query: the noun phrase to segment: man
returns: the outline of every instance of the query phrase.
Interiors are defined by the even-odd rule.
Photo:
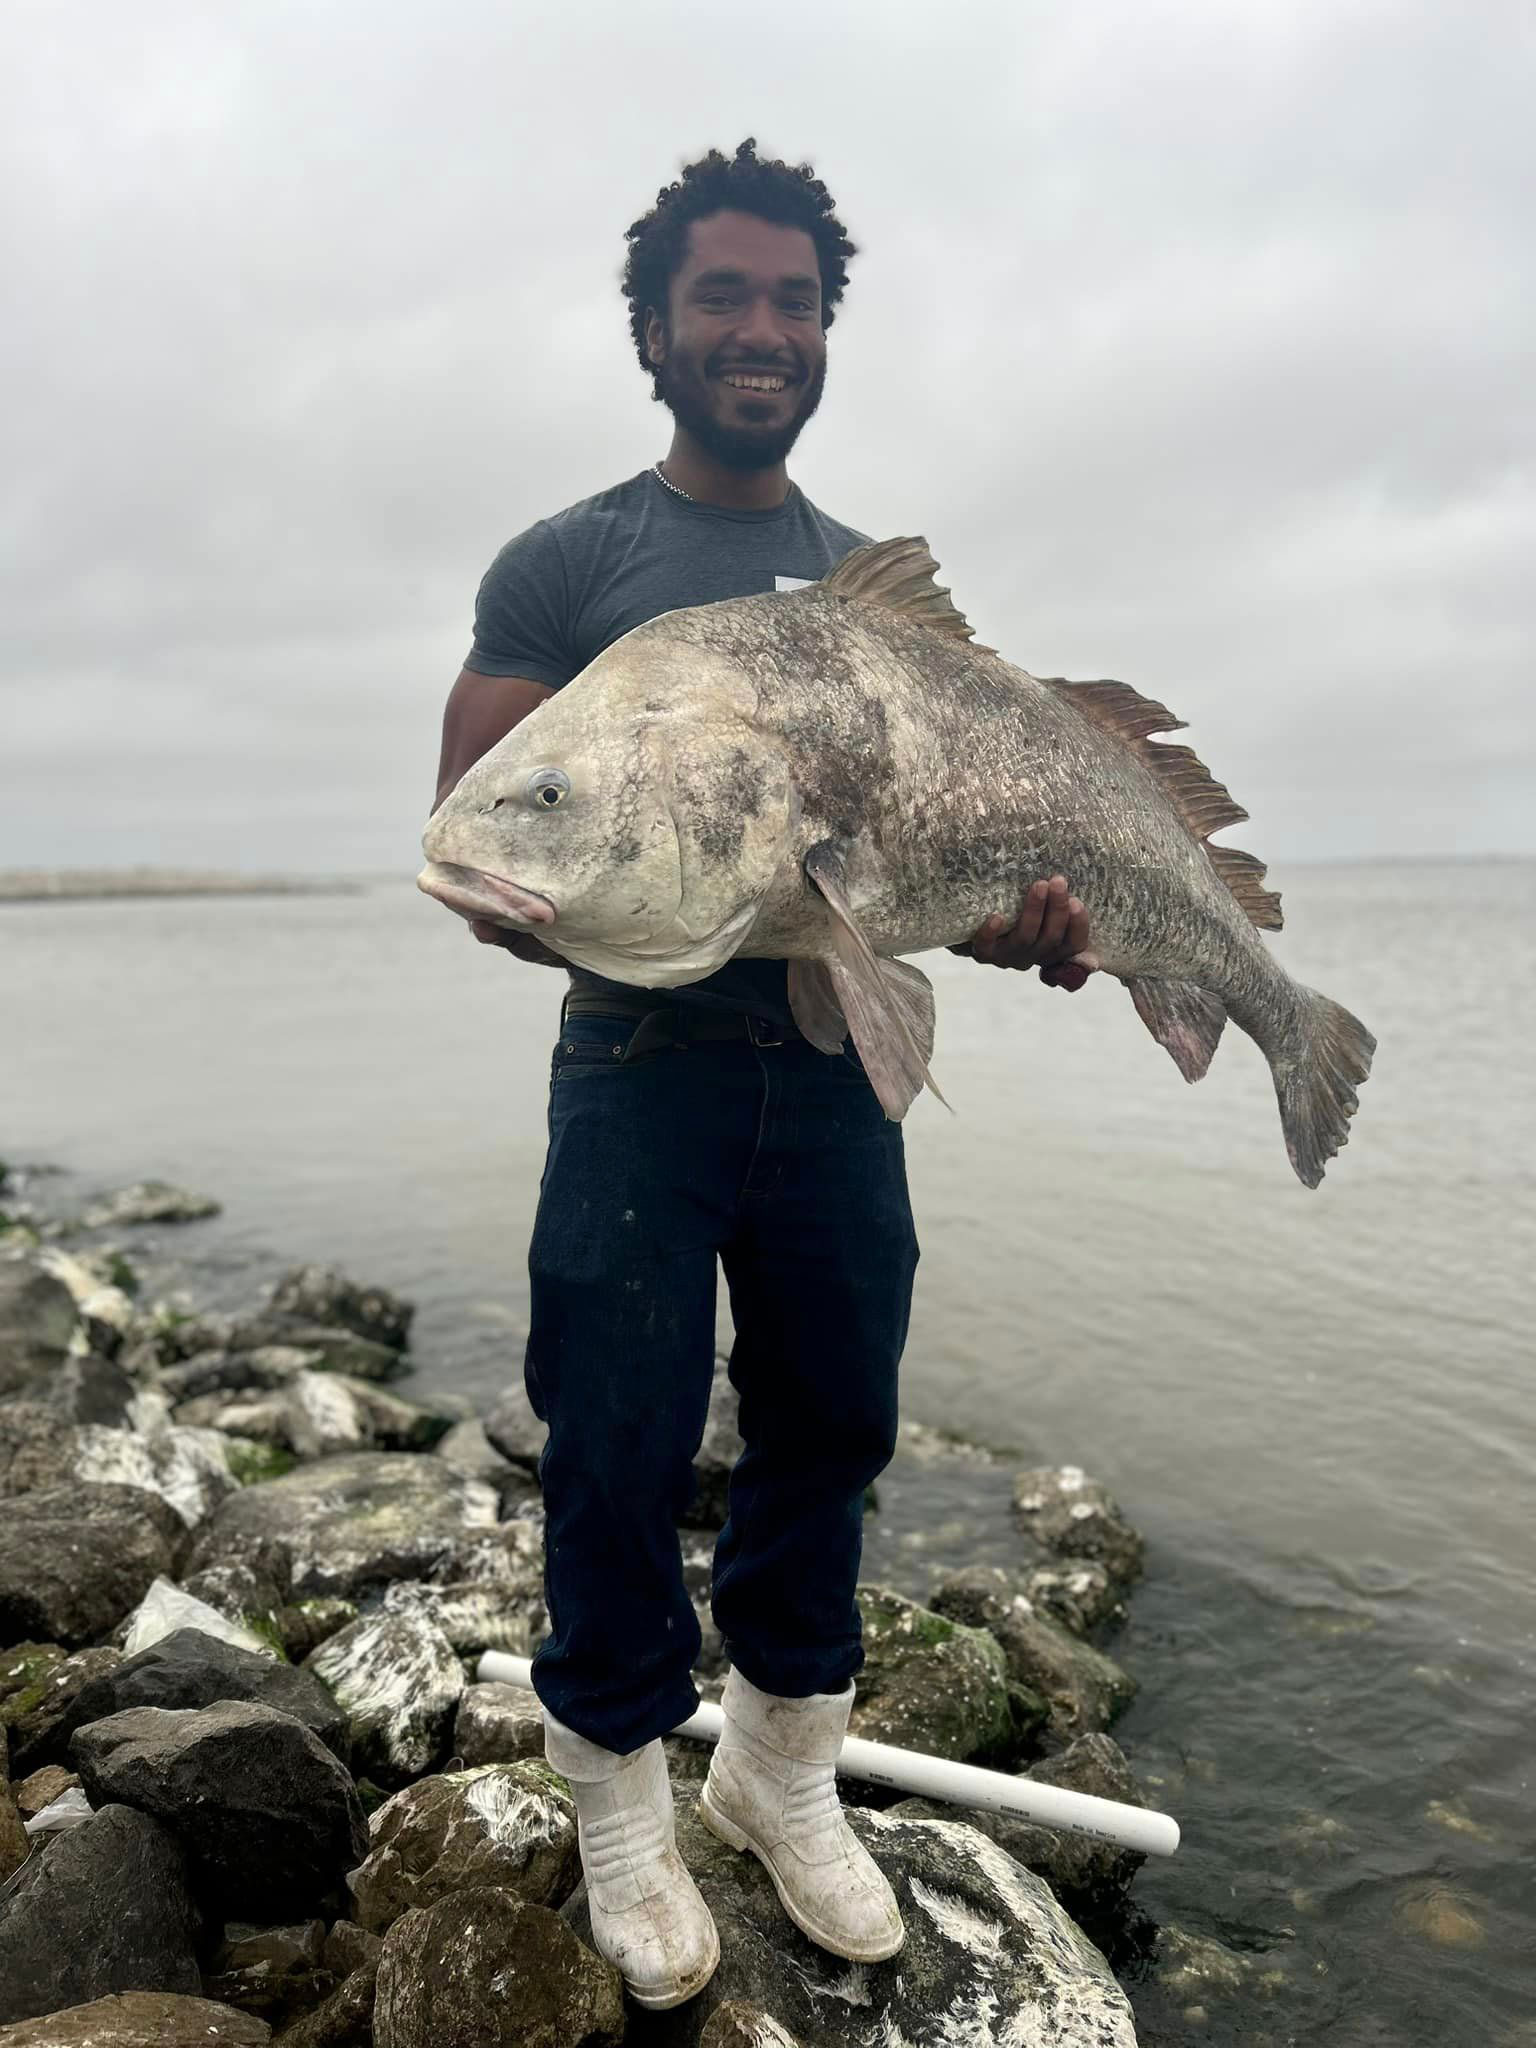
[[[730,1367],[744,1443],[714,1561],[711,1610],[731,1653],[723,1733],[699,1807],[711,1830],[762,1858],[795,1924],[833,1954],[868,1962],[896,1953],[904,1934],[891,1888],[844,1822],[832,1780],[862,1658],[856,1595],[865,1489],[890,1458],[916,1253],[899,1125],[886,1121],[854,1053],[820,1054],[794,1030],[783,962],[738,961],[693,987],[649,994],[573,970],[553,1063],[548,1154],[530,1257],[529,1398],[550,1429],[542,1460],[550,1632],[533,1663],[550,1763],[572,1783],[595,1942],[643,2006],[672,2007],[702,1989],[719,1957],[710,1912],[677,1855],[662,1735],[694,1711],[699,1627],[683,1583],[675,1524],[687,1505],[712,1382],[717,1259],[726,1274],[736,1332]],[[669,454],[653,468],[531,527],[504,547],[479,587],[474,644],[447,703],[437,801],[502,736],[624,632],[666,611],[816,580],[867,537],[820,512],[787,478],[785,458],[822,397],[829,329],[855,250],[812,170],[759,159],[752,141],[691,165],[631,230],[624,281],[636,350],[675,422]],[[1059,876],[955,950],[1075,987],[1093,965],[1083,909]],[[527,959],[563,965],[533,939],[476,923],[475,936]]]

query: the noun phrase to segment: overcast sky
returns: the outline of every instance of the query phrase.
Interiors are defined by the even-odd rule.
[[[685,159],[753,132],[766,150],[815,161],[862,251],[831,337],[828,394],[791,471],[823,508],[870,533],[923,532],[982,638],[1034,672],[1119,676],[1174,706],[1198,750],[1254,816],[1239,839],[1274,863],[1335,855],[1536,850],[1536,547],[1535,12],[1496,0],[1109,0],[933,5],[781,0],[766,8],[442,0],[9,0],[0,15],[0,165],[5,303],[0,348],[0,865],[127,862],[414,872],[446,694],[467,645],[476,582],[506,536],[660,456],[669,425],[632,355],[617,283],[625,228]]]

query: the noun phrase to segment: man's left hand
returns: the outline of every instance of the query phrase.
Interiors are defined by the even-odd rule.
[[[1083,903],[1070,893],[1065,877],[1056,874],[1048,882],[1036,881],[1027,893],[1018,916],[1011,924],[1005,915],[990,916],[967,944],[953,949],[988,965],[1026,970],[1039,966],[1043,981],[1075,992],[1100,965],[1091,948],[1089,922]]]

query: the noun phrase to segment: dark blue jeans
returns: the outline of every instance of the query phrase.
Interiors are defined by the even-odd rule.
[[[760,1689],[785,1697],[840,1690],[863,1662],[856,1591],[865,1490],[893,1454],[897,1423],[897,1379],[917,1258],[899,1125],[887,1121],[854,1054],[824,1055],[800,1040],[761,1048],[746,1039],[664,1047],[625,1062],[635,1020],[580,1017],[566,1021],[553,1061],[549,1148],[530,1254],[532,1313],[525,1372],[531,1403],[550,1428],[540,1467],[547,1517],[546,1586],[551,1628],[532,1665],[537,1693],[555,1717],[606,1748],[626,1754],[690,1716],[699,1700],[691,1675],[701,1636],[682,1576],[677,1524],[689,1504],[713,1375],[717,1260],[726,1273],[736,1337],[729,1364],[745,1446],[730,1483],[728,1520],[716,1543],[711,1607],[734,1664]]]

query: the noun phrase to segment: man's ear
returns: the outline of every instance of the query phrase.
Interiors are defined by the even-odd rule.
[[[652,307],[646,307],[644,327],[647,355],[653,366],[659,368],[665,359],[667,339],[665,320]]]

